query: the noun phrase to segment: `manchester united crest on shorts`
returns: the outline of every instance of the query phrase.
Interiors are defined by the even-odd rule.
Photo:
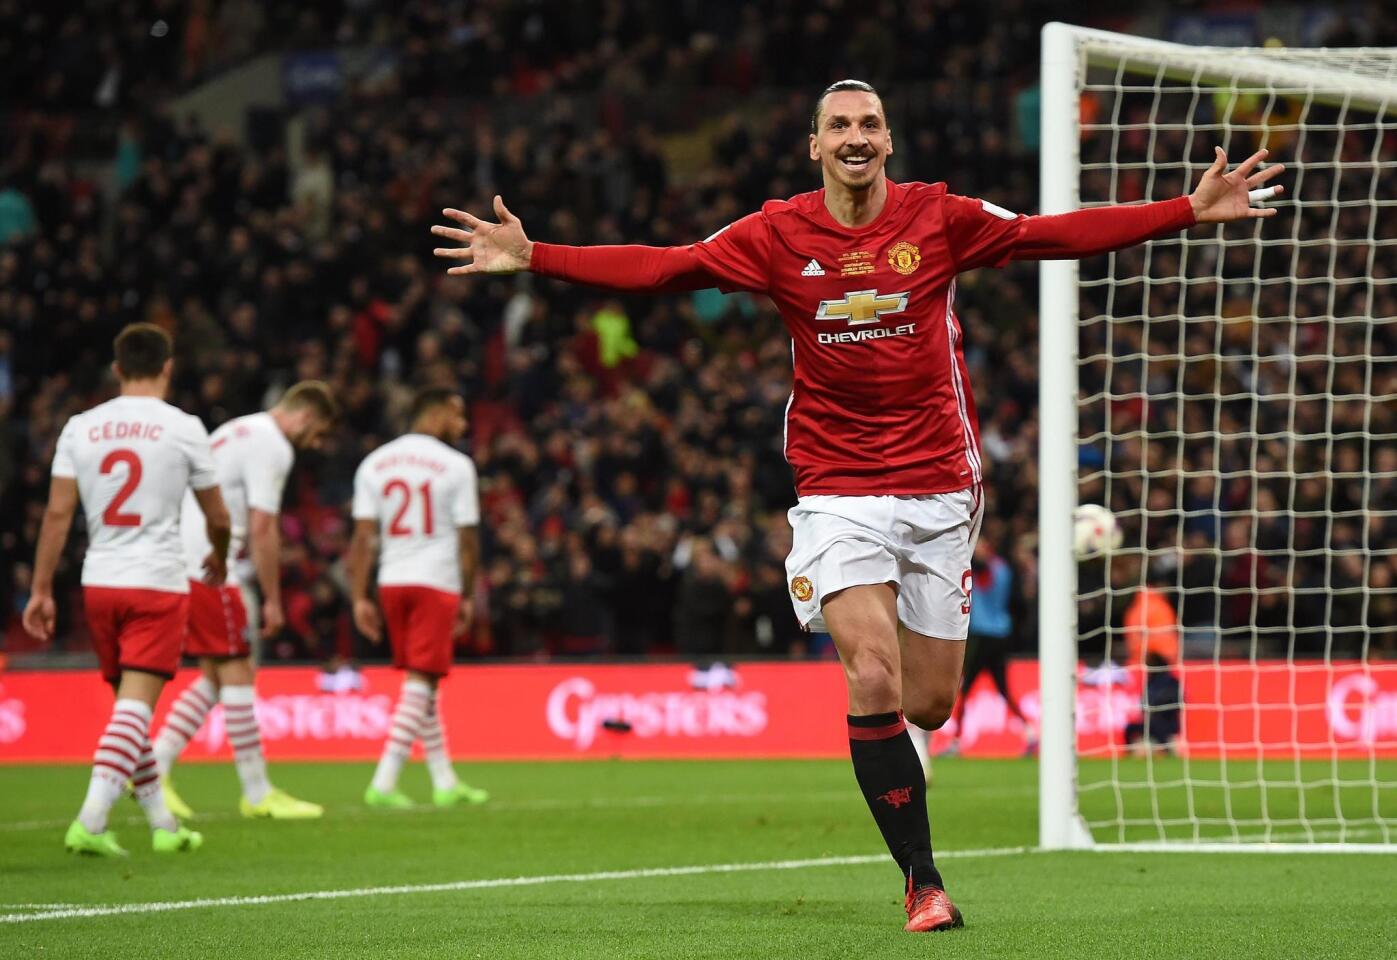
[[[906,241],[899,241],[890,248],[887,255],[889,266],[901,275],[909,275],[917,270],[921,261],[920,251],[916,245]]]
[[[791,593],[798,601],[805,602],[809,601],[813,596],[813,583],[806,577],[800,576],[793,578],[790,585]]]

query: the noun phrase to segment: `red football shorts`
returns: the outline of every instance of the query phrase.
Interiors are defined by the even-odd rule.
[[[247,616],[241,593],[237,587],[227,584],[215,587],[199,581],[190,580],[189,630],[184,645],[185,654],[197,657],[235,658],[250,656],[250,648],[247,638]]]
[[[84,588],[85,614],[103,678],[112,683],[119,681],[122,670],[137,670],[172,678],[179,666],[181,646],[185,635],[189,609],[188,597],[183,594],[149,589],[88,586]]]
[[[454,645],[452,635],[461,600],[460,594],[424,586],[381,586],[378,592],[393,655],[394,667],[444,677],[450,670]]]

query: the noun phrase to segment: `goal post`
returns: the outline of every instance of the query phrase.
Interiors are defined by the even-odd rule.
[[[1397,209],[1397,49],[1201,48],[1052,23],[1041,32],[1040,212],[1048,215],[1101,204],[1168,199],[1191,189],[1221,145],[1235,164],[1263,145],[1287,168],[1276,217],[1191,232],[1089,260],[1043,262],[1039,272],[1039,423],[1040,845],[1045,848],[1397,850]],[[1125,538],[1117,550],[1079,565],[1073,555],[1072,513],[1079,501],[1101,503],[1115,512]],[[1152,592],[1174,613],[1172,630],[1129,618]]]

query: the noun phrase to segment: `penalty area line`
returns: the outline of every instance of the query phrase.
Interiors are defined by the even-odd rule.
[[[383,886],[267,895],[226,897],[157,902],[143,902],[71,908],[39,913],[13,913],[0,915],[0,923],[11,924],[228,907],[253,906],[309,901],[454,892],[565,883],[588,883],[749,872],[780,871],[869,864],[889,862],[888,854],[878,854],[828,857],[808,859],[700,865],[482,879],[426,884]],[[963,859],[1017,855],[1032,852],[1028,846],[940,852],[939,859]]]

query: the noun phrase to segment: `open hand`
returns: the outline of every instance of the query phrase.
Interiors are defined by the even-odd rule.
[[[466,245],[461,247],[437,247],[433,252],[437,257],[448,260],[466,261],[461,265],[450,267],[446,272],[451,275],[459,275],[481,273],[508,274],[527,270],[531,264],[533,244],[526,236],[519,219],[509,212],[500,196],[496,195],[492,204],[499,223],[486,222],[467,212],[451,208],[442,211],[445,216],[463,225],[464,229],[440,225],[432,226],[432,234]]]
[[[1284,165],[1277,164],[1255,173],[1251,173],[1270,152],[1264,149],[1250,156],[1229,173],[1227,169],[1227,157],[1221,147],[1215,147],[1216,160],[1205,173],[1190,197],[1196,221],[1200,223],[1224,223],[1242,219],[1271,217],[1277,213],[1277,209],[1252,207],[1250,195],[1252,191],[1261,189],[1266,182],[1284,172]],[[1267,197],[1281,194],[1285,188],[1278,185],[1269,189]]]

